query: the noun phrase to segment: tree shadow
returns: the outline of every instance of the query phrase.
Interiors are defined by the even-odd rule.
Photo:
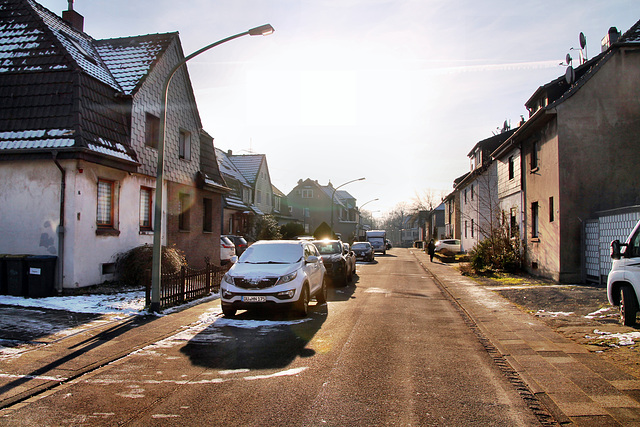
[[[284,312],[256,310],[241,312],[233,318],[222,317],[192,339],[180,350],[195,365],[213,369],[233,370],[238,369],[280,369],[288,366],[297,357],[310,357],[315,354],[314,350],[305,347],[321,327],[327,317],[327,304],[309,306],[309,315],[304,318],[298,318]]]

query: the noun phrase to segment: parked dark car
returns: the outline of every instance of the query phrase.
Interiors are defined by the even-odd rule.
[[[246,250],[248,246],[248,242],[246,240],[243,236],[233,235],[224,235],[221,237],[226,237],[233,242],[235,246],[235,250],[236,254],[238,257]]]
[[[322,258],[326,271],[327,277],[329,277],[334,285],[345,286],[352,281],[354,271],[355,259],[353,252],[346,250],[340,240],[316,240],[312,242],[317,248]]]
[[[356,260],[361,260],[370,262],[374,261],[375,256],[373,248],[369,242],[354,242],[351,248],[355,255]]]

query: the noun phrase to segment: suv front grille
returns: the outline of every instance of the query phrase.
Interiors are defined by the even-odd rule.
[[[234,282],[237,287],[245,289],[262,289],[275,286],[278,280],[277,276],[276,278],[247,279],[243,278],[235,278]]]

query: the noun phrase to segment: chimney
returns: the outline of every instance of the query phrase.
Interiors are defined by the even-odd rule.
[[[227,154],[227,156],[232,156],[233,154],[232,150],[230,149],[228,149]]]
[[[67,22],[71,27],[79,31],[83,32],[84,17],[75,11],[73,9],[73,4],[74,0],[68,0],[68,11],[63,11],[62,16],[63,20]]]
[[[621,34],[620,30],[619,32],[616,27],[610,27],[610,28],[607,34],[601,41],[601,52],[603,52],[607,50],[611,45],[617,42],[621,35]]]

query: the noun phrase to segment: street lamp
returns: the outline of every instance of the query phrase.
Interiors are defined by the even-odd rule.
[[[151,302],[149,310],[152,312],[160,312],[161,255],[162,212],[163,192],[164,156],[166,119],[166,107],[168,95],[168,88],[174,74],[188,61],[194,57],[214,47],[237,38],[247,35],[268,35],[274,32],[273,28],[270,24],[266,24],[220,40],[210,44],[191,54],[175,65],[169,72],[164,81],[162,90],[161,111],[159,135],[158,148],[158,157],[156,175],[155,200],[154,207],[154,229],[152,271]]]
[[[335,234],[333,227],[334,227],[334,213],[333,215],[334,207],[334,199],[336,191],[341,187],[353,182],[365,180],[365,176],[361,178],[355,179],[344,183],[334,188],[332,195],[331,206],[331,232]]]
[[[379,200],[379,198],[375,198],[373,199],[368,201],[361,205],[359,211],[362,211],[362,209],[366,204]],[[358,229],[362,229],[364,227],[360,224],[361,222],[361,216],[359,213],[358,218]],[[359,232],[357,230],[356,234],[358,239],[360,238]]]

